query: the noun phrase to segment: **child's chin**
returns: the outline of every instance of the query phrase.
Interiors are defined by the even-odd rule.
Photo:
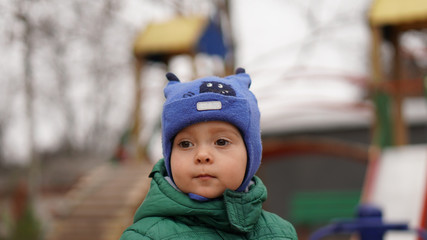
[[[205,191],[201,192],[195,193],[196,194],[206,198],[212,199],[217,198],[223,195],[223,190],[222,192],[218,191]]]

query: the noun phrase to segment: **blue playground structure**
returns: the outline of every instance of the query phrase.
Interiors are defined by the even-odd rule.
[[[321,228],[316,231],[311,235],[310,240],[319,240],[326,236],[338,234],[358,234],[361,240],[382,240],[388,231],[400,231],[413,232],[423,239],[427,239],[427,231],[419,229],[410,229],[406,223],[388,223],[383,221],[381,210],[374,206],[361,204],[357,209],[357,217],[354,219],[337,220],[331,224]]]

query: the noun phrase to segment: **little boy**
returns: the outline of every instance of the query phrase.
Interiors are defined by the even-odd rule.
[[[120,240],[166,239],[298,239],[295,230],[291,224],[274,214],[262,210],[262,203],[266,200],[267,194],[266,188],[258,177],[254,176],[261,162],[262,149],[260,131],[260,115],[255,97],[249,89],[251,80],[243,68],[238,68],[235,75],[223,78],[215,77],[207,77],[182,84],[175,75],[167,73],[169,82],[164,91],[166,99],[162,115],[162,142],[164,158],[155,165],[150,175],[152,179],[149,192],[134,216],[134,223],[123,234]]]

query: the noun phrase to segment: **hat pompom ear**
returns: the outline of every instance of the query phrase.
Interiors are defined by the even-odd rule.
[[[237,74],[246,73],[244,68],[239,67],[239,68],[236,69],[235,74]]]
[[[230,77],[237,79],[239,83],[242,87],[247,87],[249,89],[251,85],[251,78],[246,73],[245,69],[240,67],[235,70],[235,75],[234,75]],[[242,74],[244,75],[239,75]]]
[[[174,74],[170,72],[169,71],[166,75],[166,79],[167,78],[169,82],[180,82],[179,78]]]
[[[170,86],[172,86],[176,84],[180,84],[180,81],[178,77],[174,74],[170,72],[169,71],[166,75],[167,81],[168,79],[167,87],[164,88],[164,95],[167,99],[170,93],[173,92],[173,86],[171,90]]]

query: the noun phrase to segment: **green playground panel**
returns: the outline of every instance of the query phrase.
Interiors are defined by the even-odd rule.
[[[359,191],[343,191],[321,191],[299,192],[294,195],[291,201],[290,217],[293,224],[302,225],[315,225],[327,223],[334,219],[341,218],[353,218],[355,213],[356,207],[359,203],[361,192]]]

